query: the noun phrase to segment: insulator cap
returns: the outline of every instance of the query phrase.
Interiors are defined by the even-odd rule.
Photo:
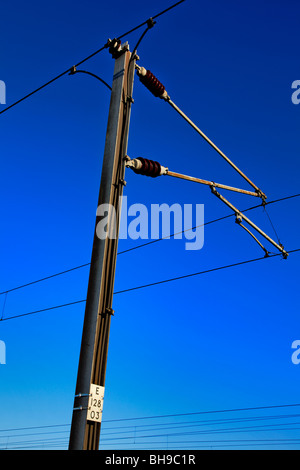
[[[120,55],[121,51],[121,40],[114,38],[116,39],[114,39],[110,41],[109,39],[109,52],[112,54],[113,58],[117,58]]]
[[[141,163],[141,168],[136,168],[132,167],[133,171],[138,174],[140,174],[151,177],[157,177],[161,175],[161,165],[156,161],[151,160],[140,157],[139,156],[136,160],[140,161]]]

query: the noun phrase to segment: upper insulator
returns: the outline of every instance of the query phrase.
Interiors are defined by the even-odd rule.
[[[139,75],[140,81],[152,92],[154,96],[159,97],[160,97],[164,94],[165,90],[165,88],[163,84],[148,70],[147,70],[145,75]]]

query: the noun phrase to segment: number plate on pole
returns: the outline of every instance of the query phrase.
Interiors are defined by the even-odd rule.
[[[92,384],[90,386],[90,392],[89,403],[88,407],[87,420],[98,422],[100,423],[102,419],[103,402],[104,394],[104,387],[98,385]]]

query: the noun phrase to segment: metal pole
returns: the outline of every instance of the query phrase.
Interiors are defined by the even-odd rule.
[[[104,207],[103,204],[109,204],[112,209],[107,218],[107,233],[105,238],[98,238],[97,227],[104,218],[104,214],[97,216],[95,228],[90,271],[81,347],[69,445],[69,450],[97,450],[99,446],[101,422],[92,420],[89,411],[90,403],[91,385],[104,387],[111,316],[113,312],[112,308],[113,292],[119,229],[120,203],[123,191],[125,166],[124,156],[126,155],[135,62],[131,57],[127,44],[120,49],[115,57],[115,64],[107,129],[101,179],[98,207]]]

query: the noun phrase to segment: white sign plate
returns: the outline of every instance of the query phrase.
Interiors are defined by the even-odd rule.
[[[104,395],[104,387],[98,385],[92,384],[90,386],[90,393],[88,409],[87,416],[87,420],[88,420],[101,423],[102,418],[103,403]]]

